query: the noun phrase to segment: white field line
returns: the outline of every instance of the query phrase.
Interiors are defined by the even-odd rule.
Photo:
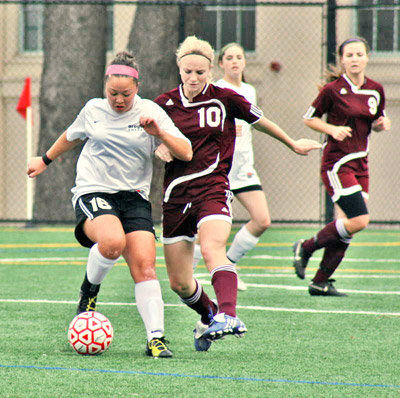
[[[340,279],[344,278],[369,279],[400,279],[400,274],[393,275],[389,274],[344,274],[340,273],[340,269],[336,271],[335,275],[340,275]],[[243,270],[239,273],[242,280],[248,277],[259,278],[286,278],[297,279],[297,277],[292,270],[289,270],[285,273],[266,273],[254,274],[244,273]],[[201,273],[203,274],[196,273],[194,276],[197,278],[206,278],[211,275],[208,273]]]
[[[293,291],[304,291],[308,289],[308,286],[300,286],[278,285],[261,284],[251,283],[246,283],[247,287],[251,287],[279,289]],[[362,290],[358,290],[340,289],[341,292],[356,294],[364,294],[387,295],[400,295],[400,291],[378,291]],[[203,285],[211,285],[211,282],[208,280],[196,279]],[[239,275],[242,276],[242,274]]]
[[[252,306],[244,306],[238,305],[237,308],[245,310],[280,312],[294,312],[301,313],[324,314],[345,314],[358,315],[381,316],[389,316],[400,317],[400,312],[387,312],[365,311],[339,310],[327,310],[304,308],[294,308],[274,307]],[[38,304],[67,304],[76,305],[76,301],[63,301],[36,299],[38,300],[28,299],[0,299],[0,303],[15,303]],[[99,305],[106,306],[136,306],[136,303],[112,302],[98,302]],[[185,308],[186,304],[167,304],[166,302],[165,307],[178,307]]]

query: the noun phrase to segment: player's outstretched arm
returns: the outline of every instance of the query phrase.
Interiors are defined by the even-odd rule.
[[[312,150],[319,149],[323,146],[318,142],[310,139],[306,139],[294,140],[281,128],[275,123],[271,121],[263,116],[257,122],[253,124],[253,127],[262,132],[271,136],[284,144],[294,152],[298,154],[303,156],[307,155]]]
[[[46,153],[47,158],[51,161],[55,160],[58,157],[62,154],[75,147],[78,143],[83,142],[79,139],[72,141],[67,141],[67,134],[65,131],[55,142],[51,147]],[[32,158],[28,161],[27,170],[27,174],[31,179],[42,173],[47,167],[46,163],[44,161],[42,156]]]

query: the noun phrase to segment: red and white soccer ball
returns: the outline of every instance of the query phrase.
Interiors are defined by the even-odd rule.
[[[111,323],[108,318],[99,312],[91,311],[81,313],[74,317],[69,326],[68,333],[68,339],[71,346],[78,354],[85,355],[97,355],[102,353],[108,349],[113,339],[113,328]]]

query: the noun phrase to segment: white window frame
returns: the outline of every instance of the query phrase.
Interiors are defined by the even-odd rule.
[[[36,53],[42,51],[43,34],[43,12],[44,8],[43,4],[31,4],[27,3],[22,5],[21,4],[20,21],[20,48],[21,52],[30,53]],[[28,9],[34,9],[39,10],[38,15],[38,19],[36,27],[37,27],[37,37],[38,49],[29,49],[25,47],[25,40],[26,30],[25,21],[26,23],[25,16],[25,11]]]
[[[254,5],[240,5],[240,0],[235,0],[238,2],[238,6],[229,5],[229,6],[220,5],[218,6],[206,6],[205,10],[209,12],[216,12],[216,27],[215,48],[218,52],[226,43],[222,43],[222,11],[234,11],[236,14],[236,40],[231,40],[237,42],[242,45],[242,36],[241,15],[243,11],[253,11],[256,15],[256,2],[254,2]],[[255,29],[253,33],[254,39],[254,48],[256,41],[256,33]],[[256,50],[249,50],[245,48],[245,52],[253,52]],[[223,3],[223,0],[218,0],[222,3]],[[254,20],[254,25],[255,27],[256,22]]]
[[[43,51],[43,18],[44,4],[31,4],[27,3],[22,5],[21,4],[20,21],[20,51],[24,53],[37,53]],[[25,46],[25,12],[27,8],[33,9],[34,7],[41,11],[38,12],[37,29],[37,35],[38,49],[27,49]],[[112,33],[111,35],[111,48],[107,48],[107,51],[112,51],[114,46],[114,38]],[[107,6],[107,11],[113,13],[113,6]],[[113,24],[113,17],[111,20]]]
[[[375,54],[381,54],[385,55],[395,53],[397,56],[400,52],[399,34],[400,24],[400,0],[394,0],[395,4],[392,6],[384,5],[386,6],[379,6],[382,0],[373,0],[374,7],[366,8],[362,8],[358,9],[356,14],[357,22],[356,26],[358,31],[358,23],[360,20],[360,11],[368,10],[372,12],[372,40],[369,44],[371,48],[371,51]],[[378,35],[379,31],[378,22],[378,15],[379,11],[392,11],[394,15],[393,34],[393,46],[391,50],[379,50]],[[359,5],[363,5],[363,0],[358,0]],[[357,32],[357,34],[361,34],[361,32]]]

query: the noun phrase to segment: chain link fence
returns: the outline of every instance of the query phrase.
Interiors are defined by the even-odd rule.
[[[209,41],[217,51],[227,42],[238,41],[245,47],[247,59],[246,80],[257,88],[259,105],[267,117],[280,125],[295,139],[303,137],[323,139],[303,125],[302,116],[318,93],[317,85],[321,80],[327,57],[327,22],[328,8],[333,2],[261,2],[245,0],[241,1],[207,1],[201,2],[167,1],[151,2],[129,1],[107,2],[107,58],[126,48],[137,7],[152,4],[162,7],[179,7],[176,27],[181,33],[185,22],[185,6],[194,3],[201,6],[202,30],[197,35]],[[40,80],[43,62],[43,13],[49,2],[21,1],[0,2],[0,47],[2,56],[0,60],[0,221],[30,220],[29,205],[35,206],[25,172],[27,152],[37,153],[40,130],[39,105]],[[372,49],[367,75],[383,84],[387,95],[387,112],[392,119],[393,128],[390,134],[372,134],[370,161],[371,173],[370,206],[373,221],[391,224],[400,223],[399,187],[396,151],[399,145],[398,127],[400,123],[400,83],[398,77],[400,58],[399,46],[400,42],[399,29],[389,29],[399,25],[400,7],[397,1],[391,1],[392,6],[371,0],[362,2],[362,6],[343,1],[335,5],[337,37],[338,44],[349,36],[363,34],[370,41]],[[320,152],[313,152],[307,157],[297,156],[275,140],[255,131],[253,137],[256,164],[269,204],[273,222],[323,222],[325,211],[325,195],[319,179]],[[25,79],[28,75],[32,80],[32,99],[33,123],[32,148],[27,148],[26,125],[24,119],[15,110]],[[236,221],[248,219],[247,213],[234,201],[234,213]],[[72,206],[69,214],[60,214],[60,221],[73,221]],[[214,78],[219,79],[221,72],[216,64],[214,68]],[[80,7],[82,3],[65,2],[71,7]],[[60,97],[58,106],[69,99]],[[162,29],[161,25],[153,29]],[[64,199],[70,201],[70,196]]]

